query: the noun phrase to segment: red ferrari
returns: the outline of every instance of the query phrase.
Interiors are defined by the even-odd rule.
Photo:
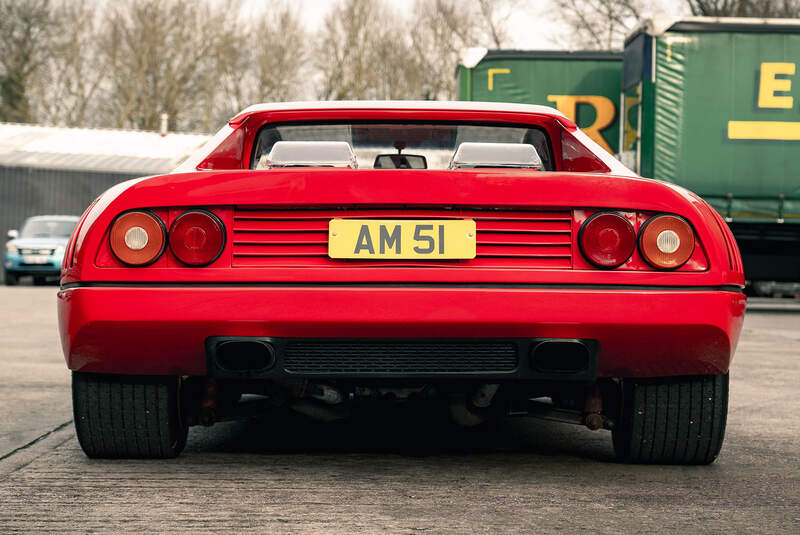
[[[85,211],[67,246],[58,301],[61,342],[72,375],[75,424],[80,444],[89,457],[173,457],[184,448],[189,427],[285,406],[326,419],[342,417],[357,403],[400,403],[411,400],[447,404],[455,421],[469,426],[504,414],[546,416],[610,431],[618,458],[628,462],[698,464],[712,463],[721,449],[726,421],[729,368],[744,317],[743,270],[737,246],[725,223],[708,204],[684,188],[636,176],[586,136],[567,117],[548,107],[490,103],[406,102],[329,102],[258,105],[244,110],[174,173],[127,181],[106,191]]]

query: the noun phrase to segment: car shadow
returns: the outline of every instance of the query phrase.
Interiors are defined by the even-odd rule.
[[[186,453],[208,452],[265,455],[309,454],[314,455],[346,454],[395,455],[410,457],[477,456],[497,453],[521,455],[566,456],[605,462],[614,460],[610,432],[594,431],[578,426],[529,418],[506,417],[475,427],[462,427],[451,421],[445,407],[412,407],[400,405],[380,410],[362,410],[354,412],[348,419],[335,422],[321,422],[287,410],[277,410],[270,414],[238,421],[218,423],[212,427],[191,427]]]

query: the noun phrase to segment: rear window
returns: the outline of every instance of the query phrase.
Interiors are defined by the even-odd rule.
[[[533,145],[539,154],[545,170],[554,170],[551,146],[545,131],[538,127],[452,123],[350,123],[292,124],[266,125],[257,136],[249,168],[254,169],[262,156],[269,153],[273,145],[279,141],[344,141],[350,144],[356,156],[359,168],[374,168],[377,155],[398,153],[425,156],[428,169],[446,169],[458,146],[464,142],[505,143],[524,143]]]

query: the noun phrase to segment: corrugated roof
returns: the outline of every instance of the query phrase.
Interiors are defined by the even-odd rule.
[[[157,132],[99,129],[68,128],[8,123],[0,123],[0,165],[42,168],[127,173],[156,174],[169,172],[191,153],[209,139],[209,135],[169,133],[163,137]]]

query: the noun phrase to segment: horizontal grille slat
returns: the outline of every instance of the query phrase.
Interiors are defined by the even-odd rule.
[[[570,246],[566,245],[552,246],[537,246],[515,245],[477,245],[477,255],[482,257],[489,256],[513,256],[517,257],[521,256],[528,257],[557,257],[570,258]]]
[[[341,342],[337,341],[315,342],[289,342],[284,350],[283,366],[286,372],[300,374],[350,375],[364,374],[373,375],[466,373],[475,372],[513,372],[518,364],[518,352],[516,344],[502,342],[492,343],[404,342]]]
[[[486,232],[490,231],[495,232],[520,233],[571,233],[571,221],[506,221],[484,220],[478,219],[476,222],[476,228],[478,232]]]
[[[327,244],[320,245],[314,244],[297,243],[255,244],[246,244],[234,243],[233,250],[234,257],[243,255],[250,256],[295,256],[299,255],[308,256],[326,256],[328,249]]]
[[[464,209],[364,209],[350,208],[317,210],[265,209],[238,209],[234,212],[233,233],[233,267],[335,267],[424,266],[532,269],[570,269],[572,265],[572,215],[570,210],[544,210],[528,211]],[[328,223],[333,218],[402,219],[472,219],[476,221],[477,235],[477,257],[469,260],[379,260],[369,261],[328,259]]]
[[[235,267],[307,267],[311,268],[348,267],[358,268],[367,267],[418,267],[422,264],[426,267],[457,267],[511,269],[531,268],[534,263],[536,269],[571,269],[571,258],[547,257],[538,258],[514,257],[495,257],[477,258],[469,260],[449,260],[420,262],[405,260],[377,260],[373,261],[339,260],[329,258],[325,256],[285,256],[275,255],[269,256],[251,255],[243,255],[235,258]]]
[[[478,230],[478,240],[480,244],[487,245],[536,245],[540,246],[557,245],[564,245],[568,244],[568,240],[564,235],[549,233],[515,233],[485,232]]]
[[[238,217],[235,221],[235,227],[238,232],[296,232],[319,231],[327,232],[328,224],[329,219],[311,220],[252,220],[248,219],[239,221]]]
[[[312,220],[316,219],[327,220],[337,217],[412,219],[439,218],[472,218],[498,220],[512,220],[571,221],[571,214],[570,210],[550,211],[511,211],[459,209],[450,210],[392,209],[353,209],[343,208],[330,210],[266,210],[238,209],[234,215],[234,219],[238,221],[255,220],[271,220],[275,219],[294,220],[303,219]]]
[[[323,244],[327,245],[328,238],[327,230],[320,232],[273,232],[266,236],[248,232],[234,231],[234,244],[263,244],[268,241],[268,243],[307,244]]]

